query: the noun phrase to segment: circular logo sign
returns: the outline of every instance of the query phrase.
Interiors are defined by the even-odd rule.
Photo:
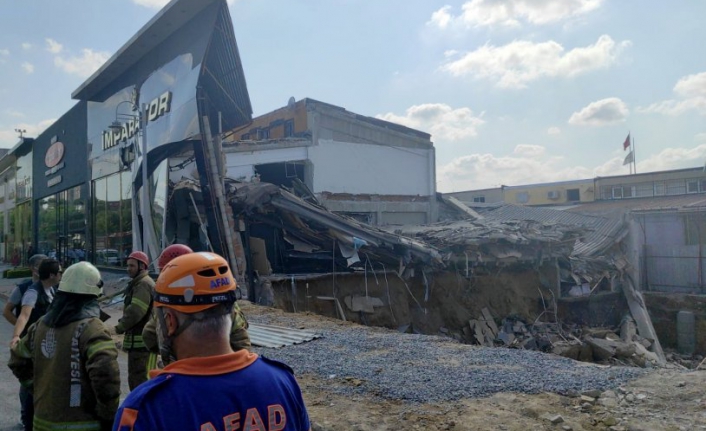
[[[63,157],[64,157],[65,147],[63,143],[58,141],[51,145],[47,151],[45,157],[45,164],[48,168],[52,168],[62,161]]]

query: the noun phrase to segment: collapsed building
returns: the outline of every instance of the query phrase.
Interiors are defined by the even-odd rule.
[[[472,209],[457,201],[439,201],[439,206],[453,219],[432,224],[376,227],[327,210],[301,181],[294,181],[291,189],[267,183],[226,180],[224,198],[228,201],[238,258],[237,275],[249,300],[295,312],[312,312],[350,321],[427,334],[446,334],[466,343],[552,350],[579,359],[635,358],[634,363],[664,362],[664,356],[641,297],[626,277],[627,261],[619,245],[624,237],[624,219],[582,215],[553,210],[500,205]],[[170,206],[194,227],[201,223],[197,205],[178,205],[198,187],[195,182],[176,184]],[[610,330],[599,334],[587,329],[592,326],[620,328],[628,316],[633,329],[627,332],[626,340],[610,339]]]

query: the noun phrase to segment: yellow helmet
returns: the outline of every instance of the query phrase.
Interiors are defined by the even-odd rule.
[[[89,262],[82,261],[72,265],[63,272],[62,279],[59,284],[58,291],[76,294],[83,294],[99,296],[103,293],[103,283],[99,270]]]

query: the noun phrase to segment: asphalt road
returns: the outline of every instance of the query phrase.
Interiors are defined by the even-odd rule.
[[[0,401],[0,431],[13,430],[18,430],[22,429],[19,425],[20,413],[20,409],[18,393],[19,393],[19,382],[12,374],[10,370],[7,366],[9,360],[10,354],[8,345],[12,335],[13,327],[4,318],[0,317]],[[0,307],[4,307],[5,301],[0,298]]]
[[[20,413],[19,396],[19,383],[7,366],[10,357],[10,353],[8,345],[12,335],[13,327],[4,318],[0,316],[0,431],[18,430],[22,429],[19,423]],[[121,402],[129,392],[127,382],[127,355],[121,350],[118,359],[120,367],[122,388],[121,386]],[[4,306],[5,300],[0,297],[0,309]]]

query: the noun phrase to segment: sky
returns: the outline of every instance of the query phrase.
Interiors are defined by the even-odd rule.
[[[299,100],[306,97],[337,105],[355,113],[392,121],[430,133],[436,150],[437,190],[447,192],[628,174],[623,143],[629,133],[633,140],[638,172],[705,166],[706,150],[706,1],[610,0],[478,0],[462,1],[398,0],[228,0],[255,117],[286,105],[290,95]],[[36,136],[77,102],[69,96],[78,87],[166,4],[167,0],[0,0],[0,148],[10,148],[19,141],[16,129],[27,130],[25,136]]]

